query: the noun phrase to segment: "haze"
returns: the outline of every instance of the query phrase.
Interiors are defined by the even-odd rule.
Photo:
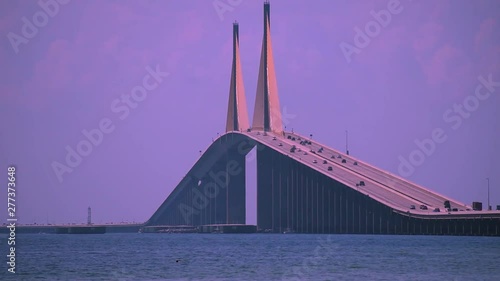
[[[30,39],[23,35],[24,17],[33,24],[33,15],[45,10],[35,1],[0,1],[0,120],[0,168],[6,184],[8,165],[17,166],[17,212],[20,223],[53,223],[86,222],[87,206],[92,206],[94,222],[145,221],[152,215],[217,135],[224,133],[232,55],[232,21],[240,23],[240,49],[250,121],[253,113],[262,35],[262,1],[95,1],[42,1],[56,4],[44,25],[29,33]],[[278,87],[285,127],[345,151],[345,130],[349,131],[349,148],[351,155],[465,203],[487,200],[487,177],[490,181],[491,206],[500,205],[500,96],[500,1],[420,1],[400,0],[352,1],[295,1],[273,0],[271,8],[271,29]],[[78,143],[87,138],[82,131],[89,132],[104,127],[101,141],[70,171],[59,175],[54,170],[54,161],[66,166],[67,146],[76,151]],[[398,9],[363,45],[356,46],[356,27],[363,31],[381,10],[389,10],[389,6]],[[139,102],[128,103],[121,99],[147,79],[151,87]],[[425,157],[410,169],[401,169],[400,164],[418,151]],[[250,196],[247,223],[255,223],[255,199]],[[1,216],[7,216],[5,187],[0,195]],[[255,161],[249,160],[249,176],[255,175]],[[249,177],[249,194],[255,193],[255,180]],[[423,149],[416,145],[434,137],[434,141]],[[356,51],[346,55],[346,45],[357,47]]]

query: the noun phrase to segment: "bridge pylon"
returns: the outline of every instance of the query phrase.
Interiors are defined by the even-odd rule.
[[[247,107],[244,87],[241,63],[240,61],[239,44],[239,26],[236,21],[233,25],[233,56],[231,76],[230,85],[229,98],[226,127],[226,132],[235,131],[245,131],[250,127],[248,117]]]
[[[270,29],[270,3],[266,1],[264,4],[264,32],[262,46],[259,72],[254,111],[252,129],[255,130],[260,130],[273,132],[279,134],[283,134],[283,127],[279,101],[278,92],[272,48]]]

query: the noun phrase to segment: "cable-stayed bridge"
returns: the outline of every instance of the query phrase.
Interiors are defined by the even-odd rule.
[[[233,24],[233,58],[226,126],[226,133],[213,142],[145,225],[150,226],[181,226],[200,227],[208,225],[245,225],[245,157],[252,148],[257,147],[257,228],[266,232],[398,234],[473,235],[500,236],[500,211],[477,211],[468,205],[423,187],[296,133],[283,131],[273,56],[270,26],[270,3],[264,2],[264,32],[253,120],[250,126],[242,75],[239,48],[239,31],[237,22]]]

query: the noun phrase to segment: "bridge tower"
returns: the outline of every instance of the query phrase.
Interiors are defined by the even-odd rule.
[[[283,128],[278,93],[273,56],[270,29],[270,4],[267,0],[264,4],[264,32],[262,46],[259,72],[254,111],[252,129],[257,130],[269,131],[279,134],[283,134]]]
[[[248,117],[246,100],[244,88],[243,77],[241,67],[239,48],[239,26],[236,21],[233,25],[233,56],[231,76],[230,85],[228,109],[226,127],[226,132],[235,131],[242,131],[246,130],[250,127]]]

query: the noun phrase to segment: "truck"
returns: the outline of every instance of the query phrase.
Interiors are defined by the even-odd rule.
[[[482,202],[472,202],[472,206],[473,210],[477,211],[481,211],[482,209]]]

